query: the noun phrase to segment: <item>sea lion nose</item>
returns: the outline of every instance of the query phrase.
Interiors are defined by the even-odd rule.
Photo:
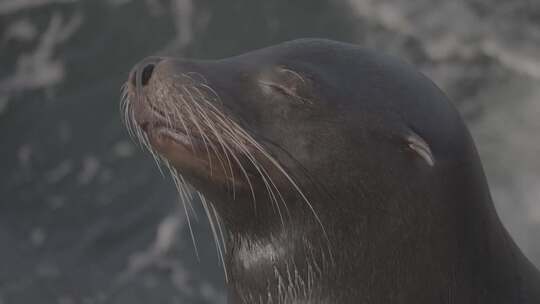
[[[148,57],[135,66],[130,73],[130,76],[129,76],[131,84],[136,87],[137,85],[146,86],[149,82],[153,74],[156,64],[160,62],[163,59],[159,57]]]

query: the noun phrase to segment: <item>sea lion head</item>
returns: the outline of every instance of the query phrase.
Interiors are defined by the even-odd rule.
[[[472,140],[458,113],[441,91],[426,78],[405,64],[387,56],[354,45],[318,39],[302,39],[224,59],[204,61],[152,56],[139,63],[132,71],[126,84],[123,109],[128,127],[172,172],[178,185],[189,184],[204,197],[204,204],[213,218],[223,225],[229,247],[227,261],[231,265],[231,275],[262,294],[267,293],[268,279],[259,284],[253,268],[273,279],[277,269],[285,270],[287,263],[312,262],[296,267],[303,278],[311,271],[319,274],[326,271],[327,288],[333,287],[332,278],[370,276],[371,284],[376,281],[374,254],[379,246],[398,247],[408,238],[425,237],[444,236],[467,219],[459,218],[459,211],[489,195]],[[414,254],[426,259],[441,259],[451,253],[451,246],[441,241],[436,248],[416,248]],[[347,269],[328,271],[341,262]],[[341,288],[349,288],[344,279],[338,279]],[[459,201],[455,201],[455,191],[463,191]],[[408,257],[414,253],[405,250],[400,253]],[[188,190],[180,187],[181,194],[186,197]],[[429,258],[421,253],[431,249]]]

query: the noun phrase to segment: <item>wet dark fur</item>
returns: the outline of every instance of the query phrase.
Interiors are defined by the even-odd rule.
[[[469,133],[458,113],[437,87],[411,67],[387,56],[354,45],[324,40],[309,39],[289,42],[223,60],[200,61],[150,57],[134,68],[126,85],[122,108],[128,127],[173,174],[184,202],[192,199],[188,184],[200,193],[223,258],[231,303],[476,303],[540,303],[540,281],[538,272],[516,246],[502,225],[495,211],[480,161]]]

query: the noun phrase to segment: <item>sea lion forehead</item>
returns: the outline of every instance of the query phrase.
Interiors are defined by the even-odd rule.
[[[381,88],[380,84],[387,78],[391,80],[389,86],[407,80],[410,76],[410,66],[403,67],[403,63],[381,53],[353,44],[322,39],[312,38],[288,41],[275,45],[251,51],[235,56],[219,60],[232,71],[241,71],[255,78],[262,71],[271,71],[277,67],[283,67],[300,73],[304,73],[311,76],[322,85],[328,84],[334,88],[349,95],[353,92],[360,93],[365,96],[371,94],[372,90]]]
[[[260,66],[269,65],[284,65],[287,63],[293,64],[308,63],[315,65],[337,64],[341,62],[345,63],[342,59],[349,59],[357,57],[358,53],[362,48],[352,44],[322,39],[312,38],[314,39],[299,39],[288,41],[254,50],[238,55],[232,57],[224,58],[220,61],[240,63],[244,66],[251,64]]]

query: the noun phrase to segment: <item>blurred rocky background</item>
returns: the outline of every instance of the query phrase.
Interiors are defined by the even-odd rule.
[[[183,209],[179,203],[172,182],[161,176],[149,156],[130,141],[120,122],[119,108],[119,90],[133,64],[145,56],[158,53],[201,58],[220,58],[298,37],[321,37],[353,42],[394,54],[415,65],[442,87],[455,102],[466,119],[477,142],[498,210],[505,224],[520,246],[538,266],[540,259],[540,0],[333,0],[266,0],[0,0],[0,304],[56,303],[61,304],[92,303],[225,303],[224,279],[209,228],[200,209],[198,222],[194,224],[199,256],[195,255]]]

